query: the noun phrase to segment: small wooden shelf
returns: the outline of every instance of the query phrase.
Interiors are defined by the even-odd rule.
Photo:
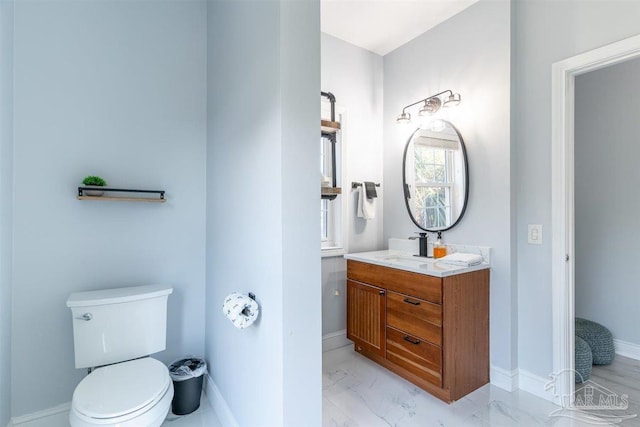
[[[335,122],[327,120],[321,120],[321,132],[324,133],[335,133],[339,130],[341,129],[341,125],[339,122]]]
[[[334,195],[341,194],[341,188],[339,187],[321,187],[322,193],[322,195]]]
[[[105,187],[98,187],[80,186],[78,189],[77,200],[84,200],[109,201],[151,202],[162,203],[166,202],[164,190],[150,190],[128,189]],[[90,191],[101,191],[105,193],[131,193],[153,195],[150,197],[112,196],[105,195],[99,196],[91,196],[84,193]],[[154,194],[158,197],[153,197]]]
[[[321,197],[322,199],[326,199],[333,200],[334,199],[342,192],[340,187],[321,187]]]

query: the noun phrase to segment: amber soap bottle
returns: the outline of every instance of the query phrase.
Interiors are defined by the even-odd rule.
[[[447,249],[445,245],[442,240],[442,232],[438,232],[437,239],[433,246],[433,257],[435,258],[439,258],[443,257],[447,255]]]

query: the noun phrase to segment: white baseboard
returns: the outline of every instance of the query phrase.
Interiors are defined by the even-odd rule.
[[[490,383],[495,386],[507,391],[512,392],[519,388],[518,381],[518,368],[510,371],[500,368],[494,365],[490,365]]]
[[[218,419],[223,426],[228,427],[239,427],[239,425],[217,386],[209,374],[207,372],[205,379],[205,390],[206,396]]]
[[[520,369],[518,371],[518,384],[520,389],[543,399],[554,403],[558,403],[558,400],[551,390],[545,390],[546,384],[549,383],[550,379],[545,377],[541,377],[527,371]]]
[[[628,357],[636,360],[640,360],[640,345],[633,343],[628,342],[615,339],[614,340],[615,353],[619,355],[624,357]]]
[[[27,427],[32,424],[43,425],[54,427],[64,427],[68,426],[69,420],[68,416],[71,406],[71,401],[57,406],[21,416],[13,417],[9,423],[9,427]],[[43,420],[47,419],[46,422]]]
[[[346,330],[347,329],[324,335],[322,339],[322,351],[325,352],[332,350],[352,344],[352,342],[346,338]]]

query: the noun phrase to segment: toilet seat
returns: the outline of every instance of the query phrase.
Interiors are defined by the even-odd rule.
[[[173,389],[167,366],[152,358],[144,358],[98,368],[80,382],[73,394],[71,416],[76,418],[80,425],[122,425],[129,420],[133,420],[150,412],[145,418],[155,419],[159,417],[163,419],[166,415],[173,396]]]

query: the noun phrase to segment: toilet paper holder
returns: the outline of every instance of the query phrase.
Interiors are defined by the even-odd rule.
[[[248,293],[248,297],[255,301],[256,299],[256,297],[254,293],[250,292]],[[249,315],[248,308],[246,308],[242,310],[242,314],[247,315]]]
[[[237,329],[244,329],[252,325],[257,319],[259,315],[260,309],[254,293],[248,293],[232,292],[226,297],[222,306],[222,312],[231,322]]]

